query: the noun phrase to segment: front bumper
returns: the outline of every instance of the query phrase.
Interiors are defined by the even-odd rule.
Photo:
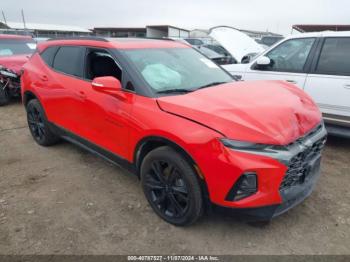
[[[267,221],[286,212],[297,205],[304,201],[312,192],[319,178],[320,174],[320,164],[321,160],[320,156],[310,161],[310,171],[308,175],[307,175],[303,184],[295,185],[287,189],[280,190],[280,194],[282,198],[282,203],[280,204],[260,207],[252,208],[229,208],[215,205],[214,208],[215,210],[226,214],[231,215],[242,218],[247,221]]]

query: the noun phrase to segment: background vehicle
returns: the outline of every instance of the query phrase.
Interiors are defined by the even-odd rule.
[[[11,97],[15,97],[20,95],[20,81],[21,69],[24,64],[28,61],[30,55],[35,51],[36,45],[35,41],[29,36],[5,35],[0,35],[0,106],[6,105],[10,101]]]
[[[22,95],[27,112],[28,125],[35,141],[42,146],[51,146],[63,138],[126,168],[139,176],[146,198],[156,214],[168,222],[177,225],[189,225],[200,217],[207,202],[227,208],[235,208],[266,221],[286,211],[306,198],[312,191],[320,173],[320,156],[327,135],[318,108],[304,92],[290,84],[282,82],[235,82],[229,74],[210,60],[187,45],[173,41],[120,39],[109,41],[103,39],[77,40],[48,41],[38,45],[38,50],[24,67]]]
[[[255,58],[247,64],[233,65],[224,66],[230,73],[244,80],[283,80],[295,84],[308,93],[316,101],[322,112],[329,132],[337,135],[350,137],[350,32],[322,32],[318,33],[306,33],[289,36],[277,45],[266,51]]]
[[[244,59],[245,61],[248,54],[258,54],[264,51],[264,48],[259,44],[252,38],[238,30],[234,28],[223,26],[218,27],[211,28],[209,35],[223,47],[236,61],[240,63]]]

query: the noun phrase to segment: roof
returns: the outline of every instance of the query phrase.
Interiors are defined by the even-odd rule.
[[[97,39],[89,38],[85,38],[81,38],[67,39],[56,39],[58,40],[53,39],[49,41],[42,42],[38,44],[38,50],[42,51],[50,46],[65,45],[80,45],[98,47],[105,48],[128,49],[137,49],[150,48],[148,49],[157,48],[189,48],[189,46],[185,44],[178,42],[170,40],[151,39],[143,38],[115,38],[111,39],[107,38],[95,38]]]
[[[172,28],[188,32],[190,32],[190,30],[185,29],[170,25],[147,25],[146,28],[148,28],[161,29],[159,30],[163,29]]]
[[[333,25],[327,24],[329,25],[315,24],[301,24],[299,25],[293,25],[293,27],[292,28],[298,31],[303,33],[306,32],[311,32],[330,31],[350,31],[350,25]]]
[[[4,34],[0,34],[0,39],[15,39],[13,40],[19,39],[17,40],[26,39],[32,39],[32,37],[30,36],[18,35]]]
[[[350,37],[350,31],[336,31],[338,32],[330,31],[325,31],[321,32],[317,32],[303,33],[291,35],[286,38],[297,38],[314,37]]]
[[[60,25],[51,24],[31,23],[26,23],[26,27],[25,29],[32,30],[51,31],[73,32],[79,32],[90,33],[91,31],[87,29],[80,27],[76,26]],[[24,24],[23,23],[15,22],[7,22],[7,24],[10,28],[15,29],[24,29]]]
[[[128,32],[146,32],[146,28],[138,27],[94,27],[93,31],[97,30],[106,31],[111,31]]]

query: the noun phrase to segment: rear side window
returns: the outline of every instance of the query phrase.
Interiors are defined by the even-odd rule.
[[[51,67],[52,67],[54,58],[57,52],[58,48],[57,46],[53,46],[55,47],[50,47],[46,49],[40,54],[42,58],[45,62],[45,63]]]
[[[319,73],[335,75],[350,75],[350,38],[342,38],[327,38],[324,43],[320,56],[316,71]]]
[[[62,46],[64,47],[60,47],[56,54],[54,58],[53,64],[53,68],[58,71],[62,72],[66,74],[79,77],[83,77],[84,54],[84,52],[85,48],[76,46]]]

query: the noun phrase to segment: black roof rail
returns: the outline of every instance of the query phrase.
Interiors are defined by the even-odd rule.
[[[163,40],[174,41],[176,40],[166,37],[144,37],[143,39],[158,40]]]
[[[110,42],[107,39],[99,37],[88,36],[86,37],[87,36],[84,36],[80,37],[67,37],[51,38],[46,41],[66,40],[90,40],[95,41]]]

